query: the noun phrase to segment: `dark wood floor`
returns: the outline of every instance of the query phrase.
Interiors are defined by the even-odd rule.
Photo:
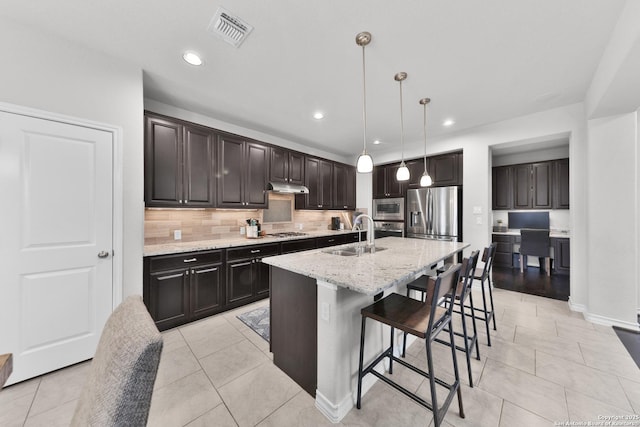
[[[566,301],[568,301],[570,289],[570,275],[554,274],[548,276],[539,268],[530,266],[522,273],[517,269],[493,266],[492,271],[492,277],[494,286],[498,288],[546,297]]]

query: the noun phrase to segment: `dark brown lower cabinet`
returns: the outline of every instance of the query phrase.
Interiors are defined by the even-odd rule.
[[[570,274],[570,238],[552,238],[552,245],[554,249],[554,253],[553,266],[554,272],[560,274]]]
[[[271,244],[256,245],[227,249],[227,257],[226,272],[227,276],[226,299],[226,307],[230,308],[242,305],[269,296],[269,266],[261,261],[263,257],[280,254],[280,243],[273,243]]]
[[[496,251],[494,257],[493,265],[497,266],[506,267],[513,267],[513,245],[515,242],[515,236],[495,234],[493,234],[492,239],[493,242],[497,243]]]
[[[145,258],[144,263],[144,288],[143,292],[145,303],[159,330],[165,330],[222,311],[224,299],[223,250],[186,253],[178,255],[168,255]]]

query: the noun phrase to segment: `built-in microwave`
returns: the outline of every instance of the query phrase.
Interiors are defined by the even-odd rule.
[[[404,221],[404,198],[387,198],[383,199],[373,199],[373,220]]]

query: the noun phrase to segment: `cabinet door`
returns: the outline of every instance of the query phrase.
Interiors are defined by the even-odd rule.
[[[356,210],[356,168],[352,166],[346,166],[345,187],[346,199],[346,203],[343,209],[352,210]]]
[[[160,271],[150,273],[149,280],[149,311],[159,330],[163,330],[183,324],[187,322],[189,317],[189,277],[188,273],[189,269],[178,269],[174,270]]]
[[[531,165],[526,164],[524,165],[517,165],[513,167],[514,179],[514,194],[513,207],[516,209],[526,209],[532,207],[531,192]]]
[[[245,207],[252,208],[266,208],[268,205],[268,195],[266,189],[268,178],[268,151],[268,147],[254,143],[246,143],[246,151],[245,158],[246,170],[244,194]]]
[[[339,209],[347,209],[347,187],[346,183],[347,177],[347,166],[345,165],[336,163],[333,167],[333,184],[332,182],[334,200],[332,204],[334,208]]]
[[[461,169],[459,166],[459,162],[460,154],[456,153],[442,155],[429,158],[429,172],[432,177],[434,187],[435,186],[440,186],[461,185],[460,175]]]
[[[270,164],[270,182],[276,182],[287,183],[289,178],[289,154],[288,150],[278,147],[271,147]]]
[[[410,173],[410,180],[406,186],[409,188],[420,188],[420,180],[423,174],[424,170],[424,159],[417,159],[406,162],[408,168]]]
[[[215,203],[214,197],[215,191],[214,156],[214,135],[206,130],[193,127],[185,127],[183,155],[184,159],[184,205],[191,206],[214,207]]]
[[[261,259],[256,259],[254,266],[256,274],[256,281],[255,285],[256,295],[264,297],[269,294],[269,288],[270,270],[268,264],[262,263]]]
[[[232,137],[222,136],[218,143],[218,207],[225,207],[236,208],[244,206],[243,190],[244,180],[246,166],[243,162],[244,158],[244,141]]]
[[[386,181],[385,166],[375,166],[373,172],[373,198],[376,199],[383,198],[387,197],[386,190],[385,185],[386,187]]]
[[[227,289],[226,302],[229,304],[251,299],[253,295],[254,269],[254,264],[253,259],[239,261],[227,262]]]
[[[299,185],[304,185],[304,172],[305,158],[303,154],[294,152],[289,152],[289,183]]]
[[[325,209],[330,209],[333,204],[333,163],[325,160],[320,160],[319,168],[320,196],[320,208]]]
[[[555,171],[554,169],[554,187],[553,191],[554,201],[554,209],[570,209],[569,192],[569,159],[554,160]]]
[[[191,305],[191,315],[193,320],[211,315],[221,310],[224,304],[223,291],[223,282],[222,263],[203,265],[190,269]]]
[[[553,193],[552,188],[552,163],[550,162],[532,163],[532,187],[533,209],[550,209],[552,206],[552,197]]]
[[[307,157],[305,161],[305,184],[309,190],[309,194],[304,196],[305,204],[302,208],[309,209],[317,209],[321,208],[321,184],[319,180],[320,160],[312,157]]]
[[[182,147],[183,129],[182,125],[154,117],[146,117],[144,169],[145,179],[145,205],[158,207],[167,206],[180,206],[183,199],[182,188]]]
[[[386,197],[396,198],[399,197],[404,197],[404,190],[405,188],[403,183],[397,181],[396,176],[397,170],[400,165],[398,164],[391,165],[387,165],[385,168],[385,179]]]
[[[569,274],[570,270],[570,239],[560,238],[556,238],[554,244],[554,270],[558,273],[565,274]]]
[[[495,210],[507,210],[513,208],[513,203],[512,196],[513,198],[512,175],[512,167],[508,166],[503,166],[501,167],[496,167],[492,168],[492,208]]]

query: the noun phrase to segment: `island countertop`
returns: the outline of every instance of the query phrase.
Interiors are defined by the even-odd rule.
[[[339,256],[328,252],[355,245],[350,244],[289,254],[263,258],[261,262],[324,282],[368,295],[375,295],[394,286],[410,282],[414,278],[427,272],[433,264],[450,257],[468,247],[468,243],[393,237],[376,239],[376,252],[372,254],[368,253],[360,256]]]

